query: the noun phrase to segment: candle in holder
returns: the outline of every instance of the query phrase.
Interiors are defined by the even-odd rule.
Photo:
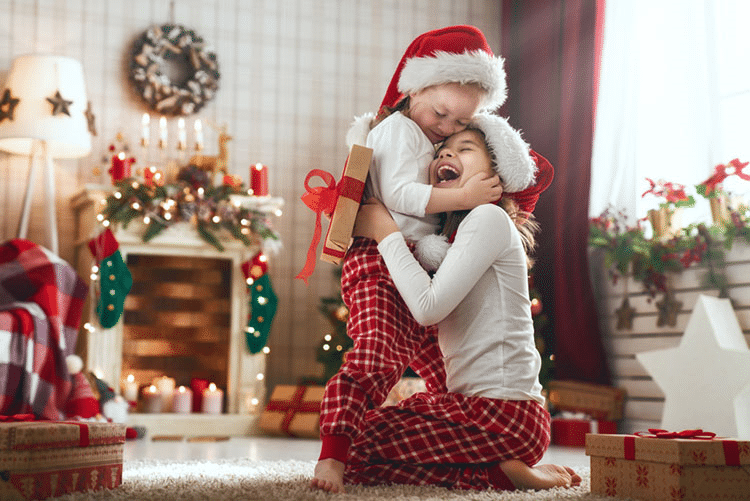
[[[162,412],[162,396],[157,387],[153,384],[143,390],[142,395],[142,409],[144,413],[158,413]]]
[[[193,394],[192,390],[183,386],[181,386],[173,392],[172,411],[176,413],[187,414],[192,412],[192,406]]]
[[[162,149],[166,149],[167,141],[167,122],[165,117],[161,115],[159,122],[160,129],[160,133],[159,148]]]
[[[209,387],[204,390],[202,397],[202,412],[206,414],[222,414],[223,398],[223,391],[217,387],[214,383],[210,383]]]
[[[266,165],[258,163],[250,167],[250,187],[252,190],[254,196],[268,196],[268,170]]]
[[[185,120],[181,116],[178,120],[178,144],[177,146],[178,150],[182,151],[186,149],[186,137]]]
[[[160,392],[162,400],[162,409],[167,413],[172,407],[172,400],[175,387],[175,379],[163,376],[155,379],[152,383]]]
[[[199,151],[203,150],[203,131],[201,119],[197,119],[194,123],[195,139],[195,151]]]
[[[145,148],[149,146],[150,132],[150,116],[148,113],[144,113],[142,117],[141,145],[141,146]]]
[[[137,401],[138,397],[138,385],[133,374],[129,374],[123,382],[122,385],[122,394],[125,400],[129,402],[133,402]]]
[[[111,161],[111,167],[108,172],[111,176],[112,184],[116,184],[126,178],[131,177],[131,166],[135,159],[133,158],[127,158],[124,152],[120,152],[117,154],[112,156]]]

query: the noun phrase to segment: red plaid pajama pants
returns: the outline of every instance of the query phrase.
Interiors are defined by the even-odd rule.
[[[363,427],[365,412],[381,405],[391,389],[409,366],[425,381],[428,391],[444,393],[446,389],[444,364],[437,340],[437,328],[423,327],[415,321],[396,288],[373,239],[355,238],[347,254],[342,271],[342,297],[350,312],[346,333],[353,339],[353,348],[347,353],[345,362],[337,374],[328,381],[321,405],[320,427],[322,436],[331,435],[345,436],[353,440]]]
[[[367,412],[364,428],[350,447],[344,482],[370,485],[393,483],[439,486],[466,489],[513,489],[512,484],[499,468],[499,462],[510,459],[517,459],[530,466],[536,465],[550,444],[550,417],[548,412],[535,401],[509,401],[478,397],[469,397],[456,393],[433,394],[419,393],[403,401],[396,406],[373,409]]]

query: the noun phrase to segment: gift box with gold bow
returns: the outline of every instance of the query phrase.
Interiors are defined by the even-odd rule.
[[[726,438],[717,438],[714,434],[700,430],[689,430],[673,433],[662,430],[649,430],[649,433],[639,433],[635,435],[619,435],[587,434],[586,439],[586,453],[591,458],[591,492],[595,494],[649,500],[700,500],[711,499],[734,500],[748,500],[750,495],[750,442]]]
[[[0,424],[0,499],[36,500],[59,496],[69,493],[114,488],[122,483],[122,468],[126,426],[122,424],[95,422],[62,422],[13,420],[6,417]]]

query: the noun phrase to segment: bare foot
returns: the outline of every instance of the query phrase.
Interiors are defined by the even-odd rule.
[[[536,490],[545,489],[556,487],[574,487],[579,486],[582,480],[580,476],[570,467],[547,464],[530,467],[519,460],[509,460],[500,463],[500,467],[516,487],[523,490],[530,489]]]
[[[333,493],[344,493],[343,477],[345,468],[345,463],[339,461],[332,458],[328,458],[318,461],[315,467],[314,476],[309,487]]]

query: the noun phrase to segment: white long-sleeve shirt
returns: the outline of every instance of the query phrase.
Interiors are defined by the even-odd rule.
[[[438,324],[438,340],[444,356],[448,390],[466,395],[512,400],[534,400],[544,403],[538,376],[542,360],[535,346],[528,288],[526,257],[518,231],[504,210],[495,205],[482,205],[471,211],[459,226],[454,242],[433,278],[424,271],[408,248],[402,234],[397,232],[387,236],[378,246],[396,286],[417,321],[424,325]]]
[[[366,142],[367,146],[373,149],[373,157],[365,190],[365,198],[373,196],[384,203],[407,240],[416,241],[427,235],[435,233],[438,223],[438,215],[426,215],[425,211],[431,194],[428,167],[435,154],[435,148],[416,123],[399,112],[395,112],[386,118],[368,133]]]

